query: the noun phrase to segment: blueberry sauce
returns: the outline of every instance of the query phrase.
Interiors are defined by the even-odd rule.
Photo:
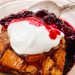
[[[16,14],[12,14],[7,17],[4,18],[0,20],[0,24],[3,26],[2,30],[6,30],[10,22],[11,22],[15,19],[20,19],[20,20],[24,19],[28,17],[32,17],[35,16],[43,20],[43,23],[44,21],[47,25],[46,26],[47,30],[51,25],[52,26],[59,29],[61,31],[65,34],[65,37],[67,46],[66,51],[67,55],[66,56],[66,60],[65,64],[64,71],[63,75],[67,75],[65,74],[70,70],[73,65],[74,62],[75,64],[75,31],[68,22],[64,21],[60,20],[62,19],[57,18],[55,14],[54,13],[50,13],[46,10],[39,10],[41,11],[36,11],[38,12],[34,13],[30,11],[23,11]],[[51,30],[51,32],[52,34],[50,34],[50,38],[51,36],[54,40],[55,39],[57,35],[56,34],[60,35],[59,31],[56,30],[56,31]],[[52,35],[54,33],[56,35]],[[49,26],[47,26],[48,24]]]
[[[42,22],[44,21],[39,18],[33,17],[28,17],[26,18],[18,19],[14,19],[10,22],[8,23],[10,24],[11,23],[23,21],[27,21],[31,24],[29,25],[33,25],[37,27],[44,26],[47,30],[49,33],[49,37],[54,40],[57,38],[57,35],[60,35],[60,31],[56,28],[52,26],[54,25],[49,25],[44,22]],[[7,29],[9,25],[8,26],[7,24],[6,31]],[[2,29],[4,30],[5,25]]]
[[[21,18],[19,19],[29,17],[33,16],[33,12],[29,11],[23,11],[21,12],[20,12],[16,14],[12,14],[7,17],[4,18],[0,20],[0,24],[3,25],[8,25],[8,23],[12,21],[13,19],[17,19]]]
[[[66,51],[67,55],[66,53],[66,60],[64,70],[63,75],[66,75],[67,72],[70,71],[70,70],[75,62],[75,56],[74,58],[75,54],[75,31],[72,26],[73,25],[71,25],[66,21],[64,19],[64,22],[58,18],[56,18],[55,23],[58,29],[64,33],[65,34],[66,44],[67,44]]]

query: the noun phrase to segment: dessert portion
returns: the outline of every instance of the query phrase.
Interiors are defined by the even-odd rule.
[[[67,41],[69,41],[68,39],[70,35],[75,33],[72,27],[68,25],[67,24],[67,23],[56,17],[56,15],[45,10],[40,10],[35,13],[30,11],[23,11],[16,14],[12,14],[5,18],[0,20],[0,24],[2,25],[2,30],[0,36],[0,66],[0,72],[12,73],[18,75],[63,75],[63,74],[65,63],[66,50],[70,47],[67,46],[71,44]],[[65,42],[66,40],[66,44]]]
[[[10,44],[14,51],[18,54],[31,54],[29,55],[34,54],[40,54],[46,52],[48,52],[53,48],[59,45],[60,41],[64,36],[64,34],[62,32],[55,28],[51,26],[44,23],[38,18],[37,20],[37,17],[31,17],[27,18],[21,21],[20,20],[18,21],[14,20],[12,24],[12,21],[9,25],[7,30],[10,41]]]

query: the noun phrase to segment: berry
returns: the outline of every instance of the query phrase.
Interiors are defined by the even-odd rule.
[[[63,24],[63,21],[58,18],[57,17],[54,21],[56,25],[59,25]]]
[[[53,13],[51,13],[48,15],[43,17],[43,20],[48,24],[54,24],[54,19],[55,21],[56,17]]]
[[[5,18],[0,20],[0,24],[3,25],[8,25],[9,23],[10,22],[14,19],[24,18],[32,16],[33,12],[29,11],[24,11],[16,14],[12,14]]]
[[[6,21],[5,19],[1,19],[0,22],[1,25],[5,25]]]
[[[31,17],[33,14],[33,12],[29,11],[25,11],[18,13],[16,16],[16,18],[22,18]]]
[[[44,10],[41,10],[35,13],[35,15],[41,18],[42,18],[50,13],[47,12],[49,11],[42,9]]]
[[[67,37],[75,34],[75,32],[73,28],[69,25],[68,25],[64,22],[63,22],[59,19],[56,18],[55,23],[58,29],[64,33],[66,35],[64,36],[68,36]]]
[[[10,14],[8,18],[13,19],[17,18],[16,17],[16,14],[11,14],[11,16]]]

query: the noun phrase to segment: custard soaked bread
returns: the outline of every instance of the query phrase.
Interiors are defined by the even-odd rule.
[[[25,74],[29,75],[27,74],[32,75],[30,74],[35,75],[39,74],[44,75],[62,75],[65,62],[65,54],[66,56],[65,47],[65,42],[64,38],[63,38],[60,43],[58,47],[51,50],[55,50],[56,51],[52,54],[52,52],[49,53],[48,54],[46,53],[35,55],[31,55],[24,57],[22,57],[18,55],[9,47],[8,47],[3,50],[1,49],[4,48],[4,43],[0,42],[0,46],[2,47],[0,50],[2,51],[0,53],[3,53],[0,59],[0,62],[1,66],[4,66],[1,68],[0,69],[1,72],[5,72],[14,73],[20,75],[18,74],[23,74],[27,75]],[[7,35],[5,35],[5,38],[1,40],[4,40],[6,38],[7,39],[6,42],[8,40]],[[7,34],[3,32],[4,33],[0,33],[3,34]],[[52,56],[50,56],[50,53],[51,53]]]
[[[5,18],[0,20],[0,24],[3,25],[2,30],[0,34],[0,72],[3,72],[18,75],[63,75],[64,65],[65,65],[66,47],[66,42],[65,38],[64,33],[60,31],[61,30],[57,28],[55,23],[57,22],[59,23],[58,19],[53,13],[49,13],[49,12],[45,10],[42,10],[35,13],[34,13],[30,11],[23,11],[17,14],[13,14],[6,17]],[[64,24],[63,20],[62,23]],[[60,18],[59,20],[61,21]],[[12,29],[11,27],[12,25]],[[16,26],[17,28],[15,28]],[[16,29],[16,31],[14,30]]]

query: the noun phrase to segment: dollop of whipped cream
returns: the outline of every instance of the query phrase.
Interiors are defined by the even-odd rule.
[[[19,21],[15,21],[10,23],[7,30],[9,36],[10,42],[10,44],[14,51],[18,54],[40,54],[41,53],[50,51],[51,49],[59,45],[60,41],[64,36],[64,34],[60,31],[55,28],[52,27],[48,25],[48,27],[43,24],[45,23],[42,23],[36,19],[30,18],[30,19]],[[52,30],[57,31],[59,31],[57,33],[59,34],[56,34],[56,32],[52,33]],[[51,36],[50,38],[51,33],[53,37],[53,40],[52,38]]]

